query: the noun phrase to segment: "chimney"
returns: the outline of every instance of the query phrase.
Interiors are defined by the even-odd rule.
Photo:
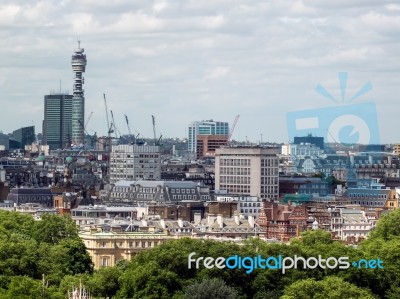
[[[350,161],[351,165],[354,165],[355,162],[354,155],[351,155],[350,157]]]
[[[209,227],[211,225],[212,225],[215,219],[214,215],[212,214],[208,214],[207,218],[208,222]]]
[[[160,224],[163,229],[167,229],[166,228],[165,220],[164,219],[160,219]]]
[[[239,216],[240,215],[236,214],[234,216],[234,220],[237,226],[238,225],[239,226],[240,225]]]
[[[220,228],[223,228],[223,218],[222,214],[218,214],[217,217],[217,221]]]
[[[177,223],[178,221],[178,225],[181,229],[183,226],[183,222],[182,218],[178,218]]]
[[[252,227],[253,228],[255,223],[254,220],[254,216],[253,215],[249,215],[248,217],[248,221],[251,228]]]
[[[196,225],[200,223],[201,221],[201,213],[194,213],[194,224]]]

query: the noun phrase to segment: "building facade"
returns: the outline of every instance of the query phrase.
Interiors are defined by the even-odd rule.
[[[48,145],[50,150],[63,148],[70,144],[72,139],[72,95],[61,93],[54,93],[49,95],[44,95],[44,110],[43,133],[43,138],[42,143]]]
[[[306,136],[298,137],[294,137],[294,144],[304,144],[309,143],[307,144],[312,144],[318,147],[322,150],[324,149],[324,137],[318,137],[310,135]]]
[[[101,193],[101,197],[104,202],[109,202],[116,203],[121,202],[142,204],[157,203],[175,203],[185,201],[197,201],[201,200],[205,201],[210,200],[210,192],[209,187],[201,183],[197,183],[188,181],[129,181],[122,180],[110,185],[106,185],[104,189]]]
[[[84,53],[84,49],[80,47],[80,41],[78,41],[78,48],[75,50],[71,61],[72,69],[75,74],[73,87],[72,110],[72,143],[75,145],[79,145],[84,143],[84,114],[85,102],[84,91],[83,87],[84,81],[83,73],[85,72],[87,60],[86,61],[86,56]]]
[[[12,137],[20,143],[20,149],[24,149],[25,147],[25,145],[29,145],[33,143],[35,140],[36,139],[35,134],[35,127],[33,126],[27,126],[29,127],[24,127],[14,131],[13,130]]]
[[[196,121],[189,124],[188,129],[188,151],[193,154],[196,154],[197,157],[209,156],[215,154],[215,149],[221,145],[222,142],[225,146],[228,139],[229,133],[229,124],[226,122],[222,122],[210,120],[204,121]]]
[[[216,150],[215,163],[215,190],[225,190],[230,194],[252,196],[256,196],[265,199],[277,199],[279,194],[279,163],[278,159],[279,149],[275,148],[249,147],[225,147]]]
[[[161,180],[161,154],[159,146],[139,145],[118,145],[112,147],[112,151],[110,157],[110,182],[114,183],[120,180],[126,180],[130,181],[141,180]]]

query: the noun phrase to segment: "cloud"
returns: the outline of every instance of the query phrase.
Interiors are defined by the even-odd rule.
[[[230,69],[229,67],[228,67],[219,66],[214,68],[207,74],[206,74],[204,78],[210,80],[220,79],[224,77],[229,73]]]
[[[239,0],[202,1],[194,0],[136,0],[74,0],[52,1],[3,0],[0,10],[0,36],[3,45],[0,49],[0,83],[2,87],[2,131],[9,132],[23,125],[25,119],[32,118],[40,132],[43,115],[43,95],[54,89],[58,89],[59,79],[63,81],[63,89],[72,90],[72,73],[70,60],[79,35],[88,60],[85,79],[86,111],[96,111],[91,120],[91,128],[100,133],[106,130],[103,107],[98,108],[104,91],[107,95],[116,118],[123,124],[123,114],[127,113],[141,135],[152,136],[152,129],[149,115],[156,114],[164,136],[182,136],[188,123],[196,119],[212,118],[231,121],[236,114],[241,114],[240,131],[251,140],[255,125],[271,140],[286,141],[285,113],[290,110],[325,105],[314,91],[316,84],[322,81],[338,94],[337,72],[348,71],[352,78],[360,84],[369,81],[375,86],[369,97],[376,99],[380,114],[381,135],[385,140],[397,142],[393,112],[388,103],[396,103],[400,89],[398,79],[400,75],[399,4],[394,1],[382,0],[328,1],[306,0],[285,1]],[[14,108],[13,103],[17,103],[25,109]],[[170,117],[181,111],[182,117]],[[27,111],[35,111],[27,117]]]

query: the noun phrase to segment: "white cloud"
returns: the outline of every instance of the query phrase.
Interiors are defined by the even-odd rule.
[[[206,74],[204,78],[207,79],[211,80],[218,79],[225,77],[230,71],[230,68],[228,67],[219,66],[214,68],[207,74]]]
[[[396,103],[400,86],[396,80],[400,75],[400,41],[398,37],[400,28],[399,4],[390,0],[321,1],[317,0],[269,1],[222,0],[216,1],[181,0],[176,1],[160,0],[75,0],[51,1],[4,0],[0,9],[0,36],[3,45],[0,49],[0,83],[2,87],[3,131],[8,132],[18,128],[28,116],[14,107],[13,103],[36,109],[31,116],[37,126],[37,132],[41,130],[43,95],[58,86],[58,80],[62,78],[64,89],[72,90],[72,75],[70,57],[76,45],[76,37],[80,36],[88,60],[85,82],[87,111],[95,111],[104,91],[108,94],[111,108],[115,109],[115,117],[123,120],[123,114],[128,113],[142,135],[152,136],[149,115],[158,113],[164,136],[180,136],[189,121],[206,118],[213,111],[219,111],[209,117],[231,121],[235,115],[243,112],[243,120],[251,119],[252,123],[241,121],[241,132],[251,140],[252,128],[257,125],[270,140],[286,141],[285,113],[292,109],[323,104],[313,89],[321,80],[329,81],[334,93],[338,90],[337,73],[344,70],[362,83],[371,80],[375,90],[370,94],[380,106],[382,135],[386,140],[397,141],[398,137],[391,128],[395,126],[392,110],[388,103]],[[100,134],[105,128],[102,111],[92,116],[91,127]],[[178,110],[185,116],[168,120]]]

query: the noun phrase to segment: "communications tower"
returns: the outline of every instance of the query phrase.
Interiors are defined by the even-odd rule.
[[[78,41],[78,48],[74,50],[74,54],[72,56],[72,62],[71,60],[72,69],[75,74],[73,88],[72,111],[72,143],[75,145],[80,145],[84,143],[84,128],[82,124],[84,124],[84,114],[85,102],[83,85],[84,83],[84,79],[83,74],[85,71],[87,61],[84,53],[84,49],[80,47],[80,41]]]

